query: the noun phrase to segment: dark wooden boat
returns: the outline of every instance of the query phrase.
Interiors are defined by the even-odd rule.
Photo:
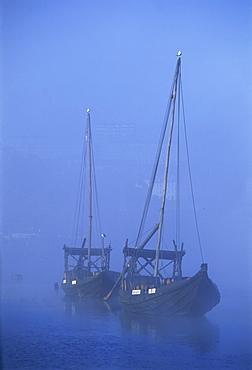
[[[155,161],[143,214],[136,242],[135,247],[128,247],[128,240],[123,251],[124,257],[124,268],[116,283],[122,282],[119,291],[119,302],[123,305],[125,310],[141,314],[164,315],[182,315],[201,316],[205,314],[220,302],[220,294],[217,287],[208,276],[206,263],[204,263],[199,234],[198,238],[202,260],[200,270],[192,277],[182,277],[182,260],[185,254],[184,243],[180,244],[180,219],[179,215],[180,209],[179,183],[180,173],[176,169],[176,207],[172,207],[177,211],[175,237],[172,243],[172,250],[161,250],[166,229],[172,228],[170,224],[164,223],[165,207],[168,196],[168,175],[171,164],[170,156],[175,119],[179,126],[180,114],[175,112],[182,107],[181,62],[181,51],[179,53],[168,106]],[[141,244],[141,240],[148,211],[159,164],[168,121],[170,122],[165,160],[165,165],[162,198],[159,214],[159,221]],[[156,249],[145,249],[146,244],[151,242],[157,231]],[[178,138],[176,148],[177,157],[174,161],[179,168],[180,155],[178,150],[180,143]],[[196,215],[193,192],[191,188],[196,227],[198,225]],[[177,129],[176,133],[179,138],[181,130]],[[187,149],[186,129],[184,130],[186,146]],[[191,177],[189,182],[190,188],[192,184]],[[186,231],[191,233],[191,228]],[[110,292],[105,298],[109,298]],[[188,159],[189,173],[190,167]]]
[[[63,245],[64,255],[64,275],[61,286],[67,296],[94,297],[104,297],[111,289],[114,285],[120,274],[110,270],[110,254],[112,250],[111,245],[104,247],[105,234],[98,230],[96,236],[98,247],[93,247],[94,234],[93,221],[93,203],[96,193],[94,168],[91,135],[90,112],[88,108],[87,113],[87,126],[84,144],[83,159],[81,170],[80,189],[77,216],[75,238],[75,245],[77,238],[78,230],[80,230],[79,223],[84,221],[79,219],[82,212],[82,202],[85,202],[84,187],[84,173],[87,166],[87,185],[88,189],[87,211],[86,220],[88,237],[83,239],[80,247]],[[85,166],[85,160],[87,156],[89,165]],[[99,226],[100,221],[96,222]],[[85,246],[87,240],[87,248]]]

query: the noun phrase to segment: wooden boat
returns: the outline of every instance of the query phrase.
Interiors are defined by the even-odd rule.
[[[84,187],[85,187],[84,174],[87,168],[87,179],[88,195],[86,220],[88,237],[83,239],[80,247],[63,245],[64,255],[64,275],[61,286],[67,296],[94,297],[104,297],[111,289],[120,274],[110,270],[110,254],[112,250],[111,245],[105,248],[104,244],[105,234],[98,231],[97,243],[101,244],[97,247],[93,247],[94,232],[93,223],[93,201],[97,200],[93,194],[97,194],[93,160],[92,144],[91,136],[90,111],[88,108],[87,113],[87,126],[84,144],[83,161],[81,169],[80,188],[76,225],[75,242],[76,243],[78,232],[80,228],[80,215],[84,210],[82,210],[82,204],[85,200]],[[89,165],[85,166],[85,160],[87,156]],[[100,225],[100,219],[96,224]],[[87,247],[84,246],[87,240]],[[97,212],[97,218],[99,219],[99,215]],[[95,191],[93,193],[93,186]]]
[[[10,273],[9,276],[10,276],[12,280],[22,280],[23,279],[23,275],[21,274],[16,274]]]
[[[135,247],[128,247],[128,240],[123,251],[124,257],[124,268],[116,284],[122,283],[119,292],[119,302],[123,305],[125,310],[141,314],[164,315],[185,315],[200,316],[205,314],[220,302],[220,294],[217,287],[210,279],[207,272],[207,265],[204,261],[199,236],[198,236],[202,260],[200,270],[193,277],[183,277],[181,264],[185,253],[183,242],[180,247],[180,217],[176,214],[176,236],[173,241],[172,250],[162,250],[161,247],[166,229],[170,229],[172,225],[164,223],[165,207],[167,202],[168,176],[171,164],[170,154],[175,121],[179,124],[180,118],[177,108],[182,107],[181,62],[181,52],[179,52],[170,97],[155,161],[143,214],[136,242]],[[141,244],[141,236],[143,232],[159,164],[168,121],[170,122],[165,160],[165,165],[162,198],[159,214],[159,221],[152,230],[145,240]],[[177,178],[176,205],[175,209],[179,214],[180,210],[179,182],[180,174],[176,169]],[[156,249],[146,249],[145,246],[152,241],[157,231]],[[179,166],[179,139],[176,148],[177,158],[174,162]],[[195,210],[194,198],[192,190],[193,209]],[[178,138],[181,130],[177,129],[176,134]],[[197,224],[196,212],[194,212],[196,224]],[[110,292],[105,298],[109,298]],[[187,148],[187,138],[185,142]],[[191,186],[192,181],[188,181]]]

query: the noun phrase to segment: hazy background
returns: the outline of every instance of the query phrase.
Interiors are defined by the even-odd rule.
[[[182,49],[182,70],[187,126],[195,195],[204,256],[209,265],[209,274],[222,290],[249,286],[251,282],[249,271],[251,264],[251,108],[251,1],[218,0],[206,1],[193,0],[189,1],[147,0],[128,1],[2,0],[1,4],[1,150],[1,230],[4,250],[2,264],[8,273],[34,274],[38,266],[42,266],[53,281],[60,281],[63,271],[63,256],[62,245],[69,242],[72,227],[86,114],[86,109],[90,107],[95,150],[103,230],[113,247],[111,267],[120,271],[123,262],[122,251],[126,238],[133,241],[136,237],[147,187],[145,180],[149,179],[176,62],[177,51]],[[184,241],[187,252],[184,262],[184,274],[194,274],[201,264],[199,250]]]

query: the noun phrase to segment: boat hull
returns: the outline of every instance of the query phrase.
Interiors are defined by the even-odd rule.
[[[177,316],[181,316],[185,315],[190,316],[203,316],[220,302],[220,294],[217,287],[210,279],[207,274],[207,271],[201,270],[191,278],[187,278],[182,280],[158,287],[155,289],[155,293],[150,293],[142,288],[140,293],[136,290],[137,294],[132,295],[132,291],[128,291],[120,289],[119,294],[119,301],[123,306],[125,310],[137,313],[156,315]]]
[[[71,279],[67,279],[61,283],[61,287],[67,296],[72,296],[72,297],[76,296],[83,297],[103,297],[110,292],[115,283],[119,276],[119,272],[109,271],[102,271],[90,277],[85,277],[81,279],[77,279],[73,280]]]

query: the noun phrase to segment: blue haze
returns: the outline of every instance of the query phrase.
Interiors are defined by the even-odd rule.
[[[222,354],[238,353],[247,357],[251,338],[251,148],[251,1],[176,1],[154,0],[123,1],[9,0],[1,0],[1,226],[2,249],[1,258],[2,282],[8,283],[9,273],[21,273],[24,277],[23,301],[20,288],[16,301],[24,310],[22,331],[25,327],[25,319],[30,320],[29,312],[24,309],[24,302],[38,302],[36,314],[44,307],[45,298],[36,298],[40,289],[51,292],[53,283],[61,280],[63,271],[62,245],[69,242],[72,231],[82,145],[87,108],[91,108],[91,115],[103,229],[113,248],[111,267],[120,271],[123,262],[122,249],[127,238],[132,242],[136,237],[152,165],[168,98],[178,50],[182,50],[182,72],[186,117],[194,187],[204,258],[209,265],[209,275],[217,283],[222,295],[222,303],[206,316],[219,334],[207,363],[227,365],[227,356],[222,363]],[[186,276],[197,272],[202,260],[193,235],[188,235],[188,240],[184,240],[187,253],[182,264]],[[5,322],[3,329],[10,343],[16,332],[5,323],[16,315],[14,298],[5,287],[2,293]],[[121,322],[117,315],[109,336],[137,342],[136,347],[141,351],[140,343],[143,337],[150,338],[150,332],[143,334],[133,330],[129,336],[113,327],[128,321],[123,318]],[[50,298],[45,311],[53,322],[54,316],[62,315],[61,294]],[[155,340],[148,339],[155,347],[162,338],[160,329],[144,323],[146,330],[154,331]],[[194,368],[201,368],[203,355],[194,355]],[[29,235],[28,239],[8,240],[9,235]],[[98,313],[97,323],[107,320],[107,314]],[[237,326],[232,322],[241,312],[243,321]],[[230,358],[229,366],[234,369],[238,360]],[[241,368],[248,368],[245,359]],[[32,284],[29,294],[28,281]],[[95,367],[90,360],[90,369]],[[115,357],[112,368],[116,368]],[[32,361],[26,368],[32,368]],[[46,334],[46,326],[41,329]]]

